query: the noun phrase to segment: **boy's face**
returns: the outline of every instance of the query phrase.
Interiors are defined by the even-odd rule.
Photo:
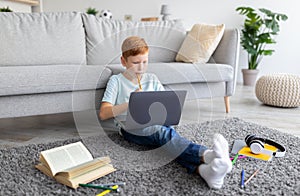
[[[146,54],[141,54],[134,56],[129,56],[126,61],[124,57],[121,57],[121,59],[122,65],[126,67],[127,71],[129,71],[134,74],[141,74],[145,72],[146,72],[148,64],[148,52],[144,53]]]

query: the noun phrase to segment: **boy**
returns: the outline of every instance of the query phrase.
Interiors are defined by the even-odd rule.
[[[194,143],[179,135],[173,127],[162,126],[156,125],[135,131],[138,133],[135,134],[120,128],[120,134],[128,141],[141,145],[160,147],[168,143],[167,152],[171,154],[179,148],[184,145],[185,149],[181,153],[175,160],[187,169],[189,173],[196,172],[204,179],[211,188],[218,189],[222,187],[225,175],[231,171],[232,167],[228,151],[228,144],[224,137],[219,134],[215,134],[213,140],[213,149],[207,149],[207,147]],[[124,72],[117,75],[113,75],[110,79],[103,97],[99,115],[102,120],[112,118],[125,113],[127,110],[130,93],[134,91],[160,91],[165,89],[154,74],[145,73],[147,68],[148,60],[148,55],[149,49],[147,44],[142,38],[135,36],[126,38],[122,45],[122,50],[121,63],[126,69]]]

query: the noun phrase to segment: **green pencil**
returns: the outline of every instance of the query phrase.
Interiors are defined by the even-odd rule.
[[[234,158],[232,162],[232,164],[233,166],[238,158],[239,154],[237,153]]]
[[[108,190],[119,192],[119,189],[110,188],[110,187],[96,185],[90,184],[79,184],[79,186],[93,188],[99,189]]]

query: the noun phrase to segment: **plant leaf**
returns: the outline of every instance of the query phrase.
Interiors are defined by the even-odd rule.
[[[248,67],[252,69],[256,69],[262,58],[262,56],[269,55],[273,55],[274,50],[264,49],[269,44],[275,44],[276,42],[273,36],[277,35],[280,29],[279,22],[287,20],[289,18],[284,14],[276,13],[264,8],[257,9],[262,13],[258,14],[256,10],[250,7],[239,7],[235,9],[239,14],[244,16],[245,18],[243,27],[241,31],[241,44],[244,49],[248,52]]]
[[[276,52],[273,50],[263,50],[262,53],[262,55],[266,55],[265,56],[269,55],[269,56],[273,54],[273,52]]]

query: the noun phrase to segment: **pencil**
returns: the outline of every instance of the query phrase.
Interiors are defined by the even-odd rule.
[[[258,173],[259,169],[258,169],[245,181],[244,185],[245,185]]]
[[[244,182],[244,178],[245,174],[244,169],[242,169],[241,174],[241,188],[244,188],[245,184]]]
[[[104,186],[100,186],[91,184],[79,184],[79,186],[91,188],[101,189],[106,190],[114,191],[119,192],[119,190],[117,189],[112,188]]]
[[[232,164],[233,166],[238,158],[239,154],[237,153],[234,158],[232,162]]]
[[[142,84],[141,86],[140,76],[139,78],[138,74],[136,74],[138,82],[139,88],[141,91],[142,89]]]
[[[239,155],[237,159],[240,160],[238,159],[242,159],[247,158],[247,156],[241,155]],[[234,157],[229,159],[232,161],[234,158]]]
[[[126,183],[124,182],[115,182],[115,183],[101,184],[95,184],[93,185],[100,186],[112,186],[116,185],[121,186],[125,186]]]
[[[111,190],[106,190],[96,195],[97,196],[103,196],[111,192]],[[116,185],[111,188],[113,189],[118,189],[118,185]]]

